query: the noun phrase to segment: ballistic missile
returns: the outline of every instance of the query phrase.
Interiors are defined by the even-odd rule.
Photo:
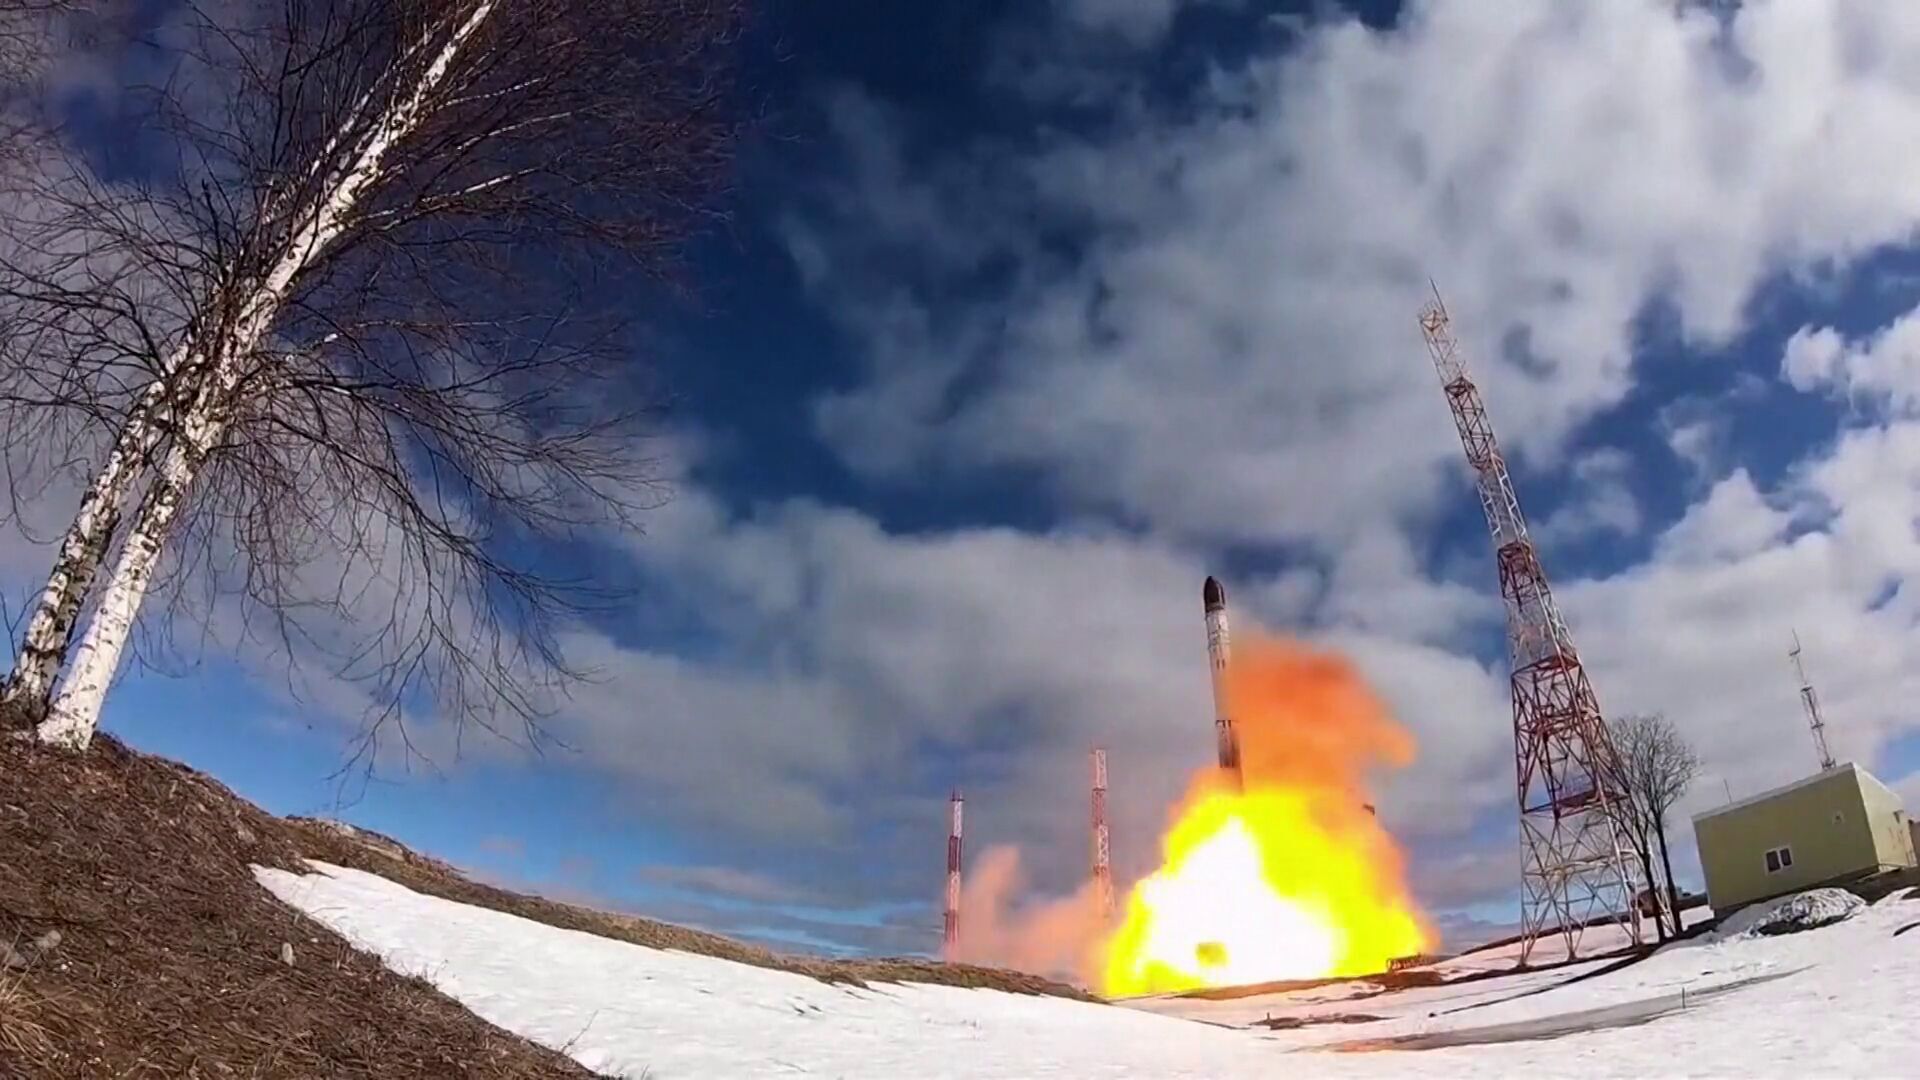
[[[1224,587],[1210,575],[1203,585],[1203,601],[1215,712],[1215,725],[1219,766],[1230,773],[1236,786],[1240,783],[1239,748],[1228,707],[1226,681],[1226,671],[1230,658],[1230,635]]]
[[[1215,712],[1215,724],[1219,767],[1229,773],[1236,788],[1243,786],[1239,741],[1229,709],[1226,674],[1231,655],[1229,622],[1224,588],[1218,580],[1209,575],[1203,586],[1203,601]],[[1356,799],[1368,814],[1377,816],[1377,809],[1373,804]]]

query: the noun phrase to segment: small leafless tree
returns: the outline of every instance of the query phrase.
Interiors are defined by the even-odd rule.
[[[151,47],[169,59],[155,85],[133,87],[164,149],[160,159],[110,184],[67,155],[22,174],[5,194],[18,209],[0,245],[0,407],[48,426],[108,432],[1,694],[48,742],[85,746],[149,590],[170,579],[179,597],[195,569],[209,597],[238,600],[246,634],[272,633],[289,658],[323,650],[368,690],[375,726],[432,700],[448,715],[493,726],[503,713],[532,731],[544,686],[570,679],[557,629],[600,595],[587,581],[545,570],[534,552],[605,527],[629,528],[655,497],[641,443],[650,413],[633,392],[632,346],[617,315],[636,276],[664,280],[679,244],[710,212],[735,131],[727,66],[742,17],[736,0],[234,0],[189,4]]]
[[[1685,794],[1700,772],[1701,764],[1696,752],[1663,713],[1627,715],[1610,720],[1608,725],[1620,760],[1626,798],[1624,816],[1647,877],[1649,895],[1655,902],[1657,924],[1661,907],[1669,912],[1673,934],[1680,932],[1680,902],[1667,844],[1667,822],[1670,811]],[[1657,843],[1662,873],[1656,877],[1651,859]]]

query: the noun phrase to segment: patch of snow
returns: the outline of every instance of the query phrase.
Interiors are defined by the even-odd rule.
[[[1733,914],[1713,933],[1716,939],[1723,940],[1742,937],[1785,934],[1822,927],[1853,917],[1866,908],[1865,901],[1844,889],[1820,888],[1749,906]]]
[[[422,976],[493,1024],[569,1054],[587,1067],[618,1076],[651,1078],[828,1076],[851,1080],[986,1078],[1420,1077],[1424,1080],[1492,1076],[1905,1076],[1920,1047],[1920,1032],[1894,1021],[1920,993],[1920,934],[1892,935],[1911,912],[1896,905],[1870,909],[1821,933],[1690,940],[1665,947],[1637,964],[1599,976],[1599,963],[1342,1000],[1321,989],[1220,1002],[1162,998],[1116,1006],[933,986],[835,987],[798,975],[600,938],[419,894],[374,875],[317,864],[311,876],[255,867],[262,885],[399,971]],[[1329,1044],[1402,1035],[1472,1030],[1637,1004],[1686,992],[1702,992],[1763,975],[1785,976],[1711,997],[1637,1026],[1587,1030],[1535,1041],[1365,1053],[1328,1053]],[[1240,1028],[1267,1015],[1309,1017],[1330,1012],[1381,1016],[1378,1022],[1303,1027],[1278,1033]]]
[[[1510,942],[1495,947],[1479,949],[1429,965],[1444,975],[1513,969],[1519,963],[1520,947],[1519,942]],[[1580,957],[1589,957],[1625,949],[1631,944],[1629,932],[1617,923],[1585,928],[1578,944]],[[1564,962],[1568,959],[1563,939],[1553,935],[1538,940],[1529,958],[1529,965],[1536,967]],[[1715,913],[1707,906],[1698,906],[1681,912],[1681,923],[1683,930],[1711,920]],[[1650,921],[1643,921],[1644,937],[1649,941],[1653,941],[1654,933]]]

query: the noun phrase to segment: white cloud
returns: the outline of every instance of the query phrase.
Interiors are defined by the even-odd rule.
[[[808,881],[909,889],[937,864],[946,789],[962,782],[972,803],[970,843],[1018,842],[1041,889],[1071,888],[1085,872],[1087,751],[1096,744],[1109,749],[1116,862],[1123,876],[1150,867],[1168,806],[1213,749],[1199,594],[1204,565],[1193,553],[1144,537],[1067,530],[1043,535],[988,527],[928,535],[889,533],[861,514],[795,501],[732,518],[696,491],[663,512],[635,554],[678,593],[700,597],[723,644],[713,659],[673,655],[596,636],[576,642],[576,655],[606,672],[607,680],[578,694],[561,733],[591,767],[613,775],[650,818],[739,843],[796,845],[809,853]],[[1507,799],[1511,729],[1503,675],[1439,646],[1405,639],[1406,627],[1337,618],[1311,636],[1356,658],[1421,744],[1417,764],[1383,780],[1378,801],[1389,824],[1409,836],[1455,836]],[[1488,604],[1457,586],[1427,585],[1401,565],[1381,577],[1405,600],[1382,599],[1381,613],[1421,611],[1436,629]],[[1235,580],[1231,598],[1242,627],[1287,625],[1296,575]]]
[[[1184,0],[1056,0],[1055,6],[1061,18],[1073,24],[1090,29],[1115,33],[1132,43],[1142,44],[1157,40],[1170,28]]]
[[[822,241],[833,298],[870,345],[873,381],[821,403],[820,428],[859,466],[898,477],[929,465],[1032,468],[1079,505],[1121,509],[1172,533],[1213,538],[1304,538],[1337,545],[1358,531],[1420,512],[1451,491],[1433,480],[1458,455],[1411,320],[1432,273],[1449,295],[1509,449],[1547,461],[1575,423],[1626,394],[1631,322],[1650,298],[1672,303],[1693,335],[1719,340],[1739,329],[1744,303],[1763,279],[1908,239],[1920,217],[1920,141],[1908,119],[1920,101],[1920,83],[1898,59],[1920,45],[1920,8],[1813,0],[1755,3],[1724,12],[1654,0],[1571,6],[1534,0],[1515,4],[1423,3],[1390,33],[1343,21],[1314,30],[1297,49],[1218,77],[1194,109],[1125,115],[1109,137],[1044,137],[1037,153],[1001,156],[984,173],[976,149],[964,151],[970,188],[952,188],[941,174],[873,174],[859,191],[885,202],[901,187],[944,197],[935,230],[888,234],[894,252],[951,252],[950,232],[981,241],[977,209],[1018,207],[1005,221],[1081,223],[1092,228],[1078,258],[1036,251],[1028,235],[1002,244],[1016,269],[1003,297],[955,313],[921,288],[873,308],[872,235],[850,248]],[[815,236],[860,234],[859,218],[820,224]],[[947,325],[905,314],[918,307],[941,309]],[[961,274],[983,264],[972,255],[944,269]]]
[[[1571,498],[1532,530],[1535,540],[1548,548],[1570,540],[1575,541],[1605,535],[1634,536],[1642,529],[1643,513],[1629,483],[1633,460],[1625,452],[1614,448],[1598,448],[1580,457],[1571,467]]]
[[[1191,768],[1207,760],[1212,736],[1196,561],[1165,545],[1099,533],[1027,534],[993,527],[922,536],[887,533],[865,516],[802,502],[732,519],[695,491],[662,513],[635,553],[659,580],[698,598],[723,646],[715,660],[686,659],[595,639],[581,642],[582,655],[607,671],[610,680],[578,695],[566,734],[597,766],[626,778],[660,814],[713,833],[799,837],[829,852],[865,832],[904,862],[942,842],[941,805],[948,787],[963,782],[984,805],[971,819],[981,841],[1014,837],[1054,853],[1085,849],[1085,754],[1096,743],[1108,746],[1115,780],[1115,832],[1136,845],[1157,834],[1158,817]],[[1080,867],[1077,860],[1037,876],[1056,882]],[[858,844],[835,857],[874,856]]]
[[[1454,839],[1510,796],[1510,725],[1503,674],[1469,658],[1498,619],[1491,578],[1437,578],[1426,565],[1435,515],[1468,498],[1457,443],[1412,320],[1432,274],[1445,292],[1522,485],[1567,469],[1575,498],[1539,522],[1542,538],[1636,534],[1648,526],[1618,451],[1564,460],[1576,426],[1628,397],[1635,324],[1650,302],[1668,306],[1689,345],[1723,345],[1743,330],[1749,298],[1770,278],[1813,279],[1883,246],[1910,243],[1920,222],[1920,78],[1900,58],[1920,50],[1920,7],[1817,0],[1760,0],[1737,7],[1642,0],[1596,4],[1430,2],[1384,33],[1350,20],[1317,25],[1288,50],[1215,75],[1193,103],[1158,112],[1124,91],[1100,134],[1037,133],[1033,142],[960,147],[944,165],[863,170],[830,216],[796,224],[819,293],[866,348],[870,379],[817,404],[818,430],[867,476],[918,483],[956,469],[1036,477],[1073,511],[1118,515],[1174,545],[1303,544],[1314,571],[1255,586],[1292,620],[1315,619],[1381,683],[1429,749],[1384,801],[1397,825]],[[1894,657],[1908,638],[1904,593],[1880,603],[1916,557],[1905,500],[1904,431],[1860,431],[1766,490],[1736,464],[1725,412],[1754,397],[1753,380],[1736,380],[1733,393],[1676,404],[1657,421],[1700,485],[1697,504],[1660,535],[1650,561],[1602,581],[1561,580],[1562,597],[1607,709],[1665,709],[1701,742],[1715,776],[1748,790],[1803,772],[1809,756],[1783,651],[1795,625],[1827,677],[1837,745],[1866,760],[1908,723],[1897,710],[1914,688]],[[1795,385],[1883,386],[1909,378],[1889,344],[1803,340],[1786,369]],[[938,208],[867,228],[861,206]]]
[[[1669,442],[1675,454],[1691,468],[1696,475],[1710,474],[1716,470],[1727,435],[1724,423],[1703,418],[1676,422],[1667,432]]]
[[[648,885],[715,896],[727,899],[779,904],[802,903],[808,898],[805,893],[767,875],[732,867],[664,864],[654,864],[640,868],[635,875],[637,880]]]
[[[1831,328],[1804,327],[1791,337],[1785,349],[1781,375],[1799,391],[1811,391],[1831,383],[1841,376],[1849,358],[1847,345],[1842,335]]]
[[[1170,800],[1210,751],[1210,712],[1196,592],[1205,565],[1193,552],[1151,538],[1087,530],[1036,534],[988,527],[921,535],[889,532],[859,513],[795,501],[732,516],[696,489],[660,514],[635,555],[673,588],[659,603],[698,602],[719,645],[706,655],[581,635],[574,654],[608,676],[579,694],[560,732],[656,823],[718,840],[711,859],[776,848],[806,852],[805,867],[783,867],[780,879],[826,897],[932,895],[947,786],[968,786],[974,843],[1020,842],[1041,890],[1070,889],[1084,870],[1086,748],[1106,744],[1112,761],[1115,846],[1123,875],[1146,867]],[[1798,627],[1827,702],[1836,751],[1865,762],[1912,723],[1901,705],[1920,689],[1902,661],[1915,610],[1910,596],[1883,603],[1886,582],[1920,568],[1920,426],[1855,432],[1767,492],[1736,470],[1659,536],[1650,561],[1606,580],[1562,582],[1562,598],[1608,711],[1664,709],[1702,748],[1710,774],[1682,811],[1718,802],[1723,780],[1742,795],[1806,772],[1812,761],[1784,653],[1789,628]],[[1388,825],[1412,847],[1414,872],[1436,903],[1468,904],[1507,892],[1512,838],[1475,832],[1511,802],[1511,720],[1503,662],[1470,656],[1472,632],[1497,628],[1490,573],[1483,589],[1427,580],[1396,541],[1358,550],[1332,568],[1312,636],[1354,658],[1420,743],[1416,764],[1384,782],[1378,800]],[[1300,571],[1236,583],[1232,599],[1243,620],[1298,621]],[[1682,822],[1679,859],[1691,863]]]
[[[1419,559],[1405,534],[1385,529],[1362,533],[1336,555],[1326,582],[1326,597],[1319,614],[1322,621],[1405,641],[1432,643],[1458,640],[1464,631],[1476,624],[1495,622],[1502,617],[1497,595],[1487,589],[1431,579],[1422,573]]]
[[[1911,815],[1915,808],[1920,808],[1920,770],[1895,778],[1882,777],[1902,800]]]
[[[1672,451],[1688,467],[1690,485],[1709,486],[1723,476],[1731,463],[1732,416],[1740,407],[1761,399],[1777,384],[1750,371],[1740,371],[1724,392],[1682,396],[1661,406],[1656,413],[1656,424]]]
[[[1693,506],[1658,538],[1656,553],[1661,562],[1678,567],[1701,564],[1719,564],[1764,553],[1781,541],[1792,523],[1790,514],[1769,504],[1745,469],[1740,469],[1713,485],[1703,500]]]
[[[1782,375],[1793,387],[1807,393],[1823,391],[1848,399],[1883,403],[1908,414],[1920,407],[1920,309],[1907,314],[1863,340],[1851,341],[1831,327],[1804,327],[1793,335],[1783,352]]]
[[[1691,809],[1722,802],[1721,779],[1738,797],[1806,774],[1817,766],[1786,654],[1795,629],[1805,643],[1807,668],[1821,690],[1835,756],[1871,765],[1895,737],[1916,727],[1907,703],[1920,688],[1909,661],[1920,604],[1901,583],[1920,569],[1920,426],[1904,424],[1850,432],[1831,450],[1803,463],[1777,492],[1759,493],[1745,472],[1729,476],[1662,537],[1654,560],[1604,581],[1579,582],[1562,592],[1566,608],[1606,708],[1616,711],[1666,711],[1699,746],[1715,782],[1695,790]],[[1779,505],[1818,509],[1792,516]]]
[[[1442,280],[1507,445],[1525,470],[1568,467],[1585,490],[1542,533],[1633,534],[1647,525],[1616,451],[1561,461],[1572,428],[1629,392],[1632,323],[1652,299],[1671,304],[1694,339],[1729,339],[1759,283],[1907,240],[1920,218],[1920,142],[1907,123],[1920,83],[1896,58],[1920,45],[1920,10],[1809,0],[1715,11],[1652,1],[1571,7],[1537,1],[1514,5],[1424,4],[1391,34],[1345,22],[1313,30],[1296,50],[1217,77],[1197,108],[1163,116],[1129,103],[1109,136],[1043,136],[1033,153],[964,146],[931,172],[906,164],[894,119],[852,100],[840,112],[861,178],[824,218],[795,220],[788,234],[805,275],[866,345],[870,379],[817,404],[819,428],[867,476],[928,485],[956,470],[1019,469],[1063,497],[1068,519],[1120,516],[1145,532],[898,534],[848,511],[788,502],[736,519],[695,497],[642,548],[642,560],[712,592],[715,622],[752,662],[699,663],[604,646],[620,681],[581,710],[596,758],[662,793],[661,805],[720,828],[803,831],[848,859],[843,791],[858,786],[863,828],[892,827],[886,858],[906,864],[937,848],[944,777],[900,774],[934,746],[979,783],[981,840],[1018,839],[1050,886],[1074,881],[1084,852],[1083,753],[1096,740],[1112,747],[1117,850],[1141,859],[1167,798],[1204,755],[1207,703],[1192,594],[1211,545],[1306,541],[1310,568],[1243,583],[1234,596],[1351,653],[1421,740],[1421,761],[1382,792],[1382,813],[1407,838],[1451,852],[1428,876],[1453,904],[1505,892],[1507,837],[1458,846],[1511,800],[1511,723],[1504,672],[1472,657],[1499,617],[1491,579],[1437,580],[1425,567],[1427,522],[1466,498],[1456,441],[1412,322],[1430,272]],[[1875,605],[1917,554],[1880,487],[1906,488],[1903,432],[1859,432],[1769,491],[1726,465],[1726,424],[1706,401],[1662,420],[1674,445],[1711,484],[1642,565],[1602,581],[1562,581],[1562,597],[1608,710],[1664,709],[1701,743],[1713,775],[1748,791],[1804,771],[1809,755],[1783,653],[1787,629],[1798,625],[1831,705],[1837,748],[1868,760],[1903,726],[1905,601]],[[1075,243],[1043,245],[1038,224],[1069,230]],[[645,738],[634,735],[635,701],[649,706]],[[983,300],[982,278],[1010,282]]]

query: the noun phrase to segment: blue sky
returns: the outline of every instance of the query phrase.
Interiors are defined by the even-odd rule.
[[[132,743],[200,766],[275,812],[337,814],[514,885],[813,948],[918,952],[937,941],[946,791],[970,792],[970,845],[1019,844],[1034,897],[1073,889],[1085,865],[1084,753],[1110,747],[1115,856],[1122,877],[1149,867],[1164,810],[1212,747],[1198,583],[1220,573],[1240,614],[1348,652],[1422,743],[1417,764],[1380,782],[1380,812],[1409,850],[1415,887],[1457,941],[1513,918],[1516,862],[1503,647],[1491,552],[1414,319],[1430,275],[1448,295],[1549,568],[1607,710],[1664,710],[1694,737],[1708,768],[1686,811],[1798,777],[1814,765],[1784,653],[1793,626],[1806,643],[1837,751],[1920,796],[1920,729],[1911,715],[1920,511],[1920,88],[1900,61],[1920,45],[1920,11],[1903,2],[1547,3],[1290,4],[1243,0],[1074,1],[773,4],[751,45],[747,80],[767,117],[741,162],[731,229],[696,248],[697,312],[633,298],[654,319],[636,355],[661,375],[677,406],[658,447],[679,481],[643,537],[610,537],[595,569],[636,586],[630,612],[576,630],[573,650],[605,673],[555,723],[568,748],[539,757],[480,743],[364,782],[339,776],[355,715],[330,696],[299,703],[249,655],[214,655],[182,678],[133,673],[109,701],[106,726]],[[17,541],[0,564],[23,597],[44,553]]]

